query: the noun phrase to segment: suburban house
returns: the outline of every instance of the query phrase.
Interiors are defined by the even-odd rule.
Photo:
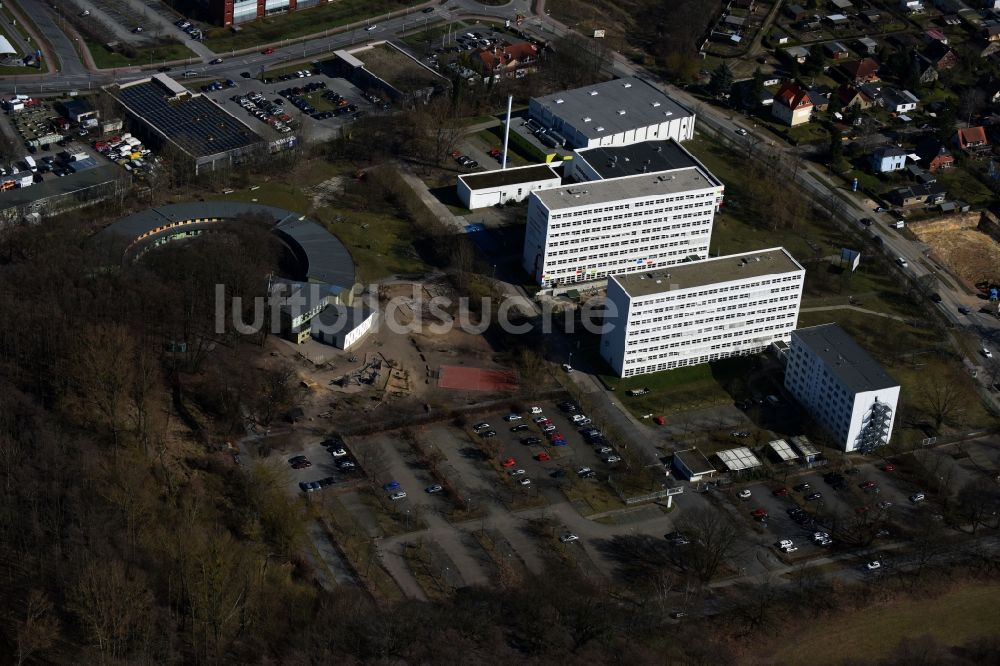
[[[986,41],[990,43],[1000,41],[1000,22],[996,21],[990,21],[985,24],[982,29],[982,34]]]
[[[814,109],[820,112],[826,112],[828,109],[830,101],[830,92],[824,88],[810,88],[807,93]]]
[[[783,31],[778,29],[774,29],[771,33],[771,40],[773,44],[780,45],[784,45],[788,43],[789,39],[788,34]]]
[[[900,8],[911,13],[918,13],[924,11],[924,4],[919,0],[900,0]]]
[[[946,45],[948,44],[948,38],[941,30],[934,28],[927,30],[923,33],[925,41],[929,43],[939,42]]]
[[[907,154],[907,152],[899,148],[893,147],[883,147],[874,151],[870,159],[872,169],[874,173],[886,173],[904,170]]]
[[[836,60],[841,60],[849,57],[850,53],[846,46],[838,42],[831,42],[823,45],[824,51],[829,58]]]
[[[881,81],[878,75],[879,65],[877,61],[870,57],[866,57],[860,60],[844,64],[842,68],[848,79],[858,85],[864,83],[871,83]]]
[[[771,113],[777,118],[790,126],[794,126],[808,122],[811,118],[813,106],[807,93],[794,82],[789,81],[784,84],[775,95]]]
[[[875,9],[869,9],[867,10],[863,10],[861,13],[862,18],[868,23],[873,24],[880,22],[882,19],[882,15],[880,11]]]
[[[918,143],[914,151],[919,157],[920,165],[927,170],[932,172],[953,167],[955,162],[954,157],[943,143],[936,138],[932,137],[927,137]]]
[[[859,52],[871,55],[875,54],[878,48],[878,44],[874,39],[867,37],[861,37],[856,40]]]
[[[930,183],[928,184],[917,184],[895,189],[889,193],[888,198],[893,204],[906,208],[926,204],[936,205],[944,201],[946,194],[946,189],[938,183]]]
[[[537,44],[529,42],[520,42],[515,44],[505,43],[498,46],[480,50],[473,61],[475,67],[482,73],[485,78],[497,77],[501,78],[508,77],[521,78],[529,71],[533,70],[537,63],[539,51]]]
[[[794,22],[801,21],[811,16],[810,12],[800,5],[796,4],[792,4],[785,7],[784,11],[789,18]]]
[[[922,51],[918,55],[919,58],[933,66],[939,72],[946,71],[957,66],[959,62],[956,53],[945,44],[935,40]]]
[[[981,156],[991,150],[986,134],[985,129],[981,126],[976,127],[964,128],[958,128],[952,142],[961,150],[970,156],[977,157]]]
[[[842,109],[847,109],[853,106],[857,106],[861,109],[868,109],[873,105],[874,100],[860,90],[848,84],[845,84],[839,87],[836,93]]]
[[[795,46],[784,49],[784,53],[791,59],[800,64],[804,64],[810,55],[810,48],[803,46]]]
[[[920,101],[914,94],[907,90],[900,90],[889,87],[883,87],[880,92],[880,102],[885,109],[892,113],[900,114],[909,112],[915,110]]]

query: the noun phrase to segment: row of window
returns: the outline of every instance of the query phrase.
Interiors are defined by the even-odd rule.
[[[731,320],[748,316],[773,313],[780,313],[797,310],[798,302],[797,298],[791,302],[767,308],[761,306],[780,300],[762,301],[753,308],[740,308],[741,312],[729,312],[715,316],[707,316],[700,319],[680,319],[676,316],[662,316],[636,321],[630,321],[629,326],[629,336],[637,336],[660,330],[675,328],[687,328],[719,321]],[[667,326],[650,327],[649,325],[665,321],[674,322]],[[724,312],[721,309],[714,312]],[[697,313],[703,315],[707,313]]]
[[[771,291],[758,291],[735,295],[725,299],[715,299],[705,302],[694,299],[685,303],[664,307],[632,308],[632,319],[637,323],[649,320],[639,320],[635,318],[647,315],[666,315],[672,317],[680,317],[717,312],[724,312],[736,310],[746,310],[772,303],[778,303],[791,300],[797,300],[801,297],[799,290],[777,296],[772,296]],[[713,307],[711,303],[721,303]]]
[[[800,272],[779,277],[770,278],[748,283],[708,288],[697,292],[679,292],[667,293],[652,300],[644,300],[640,303],[644,306],[670,302],[680,299],[686,299],[699,298],[710,295],[727,293],[731,291],[749,291],[774,284],[788,282],[793,282],[801,283],[803,276]],[[714,301],[701,300],[700,303],[709,303]]]
[[[575,228],[563,231],[550,233],[549,238],[560,238],[567,237],[575,240],[577,244],[585,244],[593,234],[610,231],[617,235],[628,233],[625,229],[636,227],[630,235],[655,233],[663,228],[680,228],[712,223],[714,216],[714,211],[710,210],[698,211],[661,218],[648,218],[641,220],[608,225],[599,227],[583,229]],[[591,221],[597,223],[610,221],[606,218]],[[552,229],[559,227],[565,227],[570,225],[553,225]],[[582,222],[571,226],[578,227],[584,224]],[[683,220],[691,221],[678,223]]]
[[[760,328],[749,328],[755,325],[771,322],[775,322],[764,330],[770,330],[776,327],[787,327],[789,331],[793,330],[796,322],[795,312],[785,314],[768,316],[745,321],[737,328],[722,326],[705,327],[697,330],[686,330],[668,334],[627,341],[627,347],[635,347],[627,354],[642,353],[649,349],[656,349],[668,347],[686,346],[701,341],[717,340],[745,336],[761,330]],[[654,342],[674,340],[674,342],[659,346],[649,346]],[[714,337],[708,334],[719,331]]]
[[[560,229],[577,228],[586,225],[623,220],[633,220],[629,222],[622,222],[621,226],[639,226],[668,219],[677,219],[714,212],[714,206],[713,202],[700,203],[654,210],[630,212],[608,215],[601,217],[593,217],[587,211],[573,213],[576,217],[583,218],[565,222],[548,224],[550,229]],[[680,211],[690,209],[685,214]]]

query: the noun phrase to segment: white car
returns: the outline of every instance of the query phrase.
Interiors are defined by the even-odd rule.
[[[340,449],[335,449],[330,451],[330,453],[334,458],[338,458],[343,457],[347,455],[347,451],[342,448],[338,448]]]
[[[796,546],[792,545],[792,546],[781,547],[781,551],[787,554],[789,554],[797,551],[798,550]]]
[[[373,25],[375,24],[372,25],[365,28],[365,31],[369,32],[373,31],[377,29],[377,25]]]
[[[896,260],[897,264],[901,267],[906,268],[908,267],[908,263],[906,259],[903,257],[898,257]]]
[[[777,544],[779,548],[782,548],[791,547],[794,545],[792,541],[788,539],[782,539]]]
[[[512,477],[516,477],[524,475],[527,472],[523,469],[516,469],[510,471],[509,474]]]
[[[532,406],[530,409],[530,413],[533,414],[541,414],[543,410],[542,409],[541,407],[537,406]]]
[[[527,486],[531,484],[531,480],[527,478],[524,478],[519,481],[520,485],[525,486]]]
[[[982,355],[987,358],[992,358],[993,356],[991,350],[990,350],[985,346],[983,346],[981,350]]]
[[[877,560],[871,561],[867,563],[866,567],[869,571],[873,571],[881,568],[881,562]]]
[[[571,542],[579,540],[578,536],[572,533],[566,533],[560,536],[560,541],[565,543]]]
[[[586,416],[581,414],[573,414],[570,418],[574,423],[578,423],[586,418]]]
[[[746,136],[748,133],[747,129],[742,128],[738,128],[737,130],[736,128],[736,133],[742,136]]]
[[[548,418],[544,416],[538,416],[533,419],[534,423],[539,424],[544,422],[548,420]]]
[[[504,417],[504,421],[511,422],[520,421],[522,420],[522,416],[518,414],[513,413]]]
[[[394,492],[390,495],[390,500],[396,501],[407,498],[407,493],[401,490]]]
[[[743,500],[749,499],[750,498],[752,493],[749,489],[743,489],[745,490],[741,490],[738,494],[738,497]]]
[[[621,461],[621,457],[614,455],[610,455],[602,460],[607,464],[612,464],[617,463]]]
[[[925,500],[925,493],[919,492],[914,494],[909,497],[909,501],[914,504],[919,503]]]

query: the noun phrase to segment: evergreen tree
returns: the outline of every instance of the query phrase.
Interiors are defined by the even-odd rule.
[[[720,95],[729,93],[733,82],[733,76],[728,64],[722,63],[713,71],[710,79],[709,88],[710,93],[714,95]]]

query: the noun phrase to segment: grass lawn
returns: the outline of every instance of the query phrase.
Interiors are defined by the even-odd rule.
[[[730,390],[734,391],[740,388],[740,383],[750,372],[756,360],[752,357],[728,359],[712,363],[685,367],[624,379],[603,375],[602,380],[618,394],[622,403],[636,416],[641,417],[647,414],[663,415],[706,408],[732,401]],[[642,396],[631,397],[626,394],[629,389],[648,388],[651,392]]]
[[[460,21],[454,23],[438,26],[427,30],[414,33],[405,36],[402,41],[419,53],[429,53],[442,46],[442,38],[446,38],[450,31],[454,31],[466,27],[466,23]]]
[[[626,506],[605,482],[566,477],[569,479],[561,487],[566,498],[571,502],[579,502],[578,508],[583,516],[587,516],[624,508]]]
[[[389,12],[403,10],[408,6],[396,0],[339,0],[302,11],[289,13],[241,24],[239,32],[234,32],[229,28],[219,28],[208,31],[204,43],[215,52],[222,52],[260,47],[266,44],[311,35],[369,18],[376,18]]]
[[[127,57],[122,54],[110,51],[103,45],[88,39],[86,45],[98,69],[107,69],[134,66],[139,66],[186,59],[196,55],[183,44],[178,42],[166,46],[138,49],[135,57]]]
[[[411,232],[409,223],[395,215],[362,211],[328,205],[316,208],[306,189],[326,179],[340,174],[323,161],[316,161],[308,181],[295,185],[276,182],[264,183],[255,190],[238,190],[228,195],[222,194],[206,197],[211,199],[256,202],[303,213],[324,224],[348,248],[355,262],[358,281],[366,282],[389,275],[421,272],[427,268],[409,240]]]
[[[375,544],[338,499],[331,498],[327,501],[324,524],[332,537],[355,571],[371,589],[390,602],[402,600],[403,595],[395,581],[382,566],[379,560]]]
[[[992,192],[971,172],[963,166],[958,166],[957,168],[941,170],[937,174],[939,180],[947,189],[949,199],[956,198],[967,202],[975,206],[985,206],[994,202],[995,198]]]
[[[809,664],[850,662],[871,663],[891,656],[900,641],[927,634],[947,645],[960,645],[981,636],[996,635],[1000,630],[1000,615],[996,611],[996,601],[1000,593],[1000,585],[968,585],[933,599],[927,599],[917,603],[911,600],[902,600],[885,605],[874,606],[809,623],[795,630],[794,638],[783,635],[769,646],[773,651],[762,653],[768,663]]]

